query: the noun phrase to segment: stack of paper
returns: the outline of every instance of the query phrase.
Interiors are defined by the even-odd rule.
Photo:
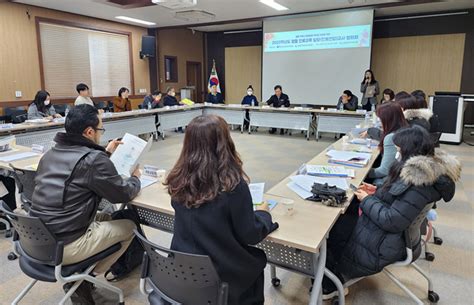
[[[351,178],[355,177],[355,171],[352,169],[346,169],[345,167],[341,166],[334,166],[312,165],[308,165],[310,164],[306,165],[306,173],[309,175],[315,176],[340,177],[351,177]]]
[[[255,204],[259,204],[263,203],[263,198],[265,183],[252,183],[248,185],[250,186],[249,187],[253,203]]]
[[[288,187],[302,198],[306,199],[312,196],[312,186],[316,183],[324,184],[326,183],[330,186],[335,186],[344,190],[347,190],[349,187],[347,183],[346,179],[342,178],[326,177],[320,177],[305,175],[298,175],[290,177],[291,182],[287,184]]]
[[[330,158],[328,162],[338,164],[356,167],[362,167],[366,166],[372,155],[368,153],[361,153],[359,152],[347,151],[331,150],[326,153]]]

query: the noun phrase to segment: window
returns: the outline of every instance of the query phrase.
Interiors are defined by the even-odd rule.
[[[77,95],[75,88],[78,83],[86,83],[90,88],[91,96],[115,96],[121,87],[127,87],[133,92],[129,44],[130,34],[121,34],[90,29],[48,22],[39,21],[37,26],[39,27],[40,47],[42,60],[43,86],[53,97],[72,97]]]
[[[177,57],[175,56],[164,56],[165,62],[164,66],[165,68],[165,81],[168,82],[178,82],[178,76],[177,61]]]

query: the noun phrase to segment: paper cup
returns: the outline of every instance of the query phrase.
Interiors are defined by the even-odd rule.
[[[284,198],[279,201],[283,204],[283,205],[285,209],[285,214],[290,216],[294,214],[294,200],[288,198]]]

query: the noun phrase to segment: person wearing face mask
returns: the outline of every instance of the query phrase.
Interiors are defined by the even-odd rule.
[[[461,163],[454,157],[441,150],[435,150],[434,144],[426,130],[418,126],[414,126],[401,129],[394,133],[393,140],[394,146],[399,153],[399,158],[391,167],[387,178],[383,185],[378,187],[370,184],[363,184],[355,193],[357,200],[350,205],[356,207],[356,213],[346,213],[340,217],[331,230],[327,245],[328,249],[326,267],[334,273],[343,283],[355,278],[371,275],[380,272],[386,266],[405,259],[406,251],[405,232],[427,205],[442,199],[447,202],[453,198],[455,193],[455,182],[460,179]],[[326,277],[323,281],[323,299],[329,299],[337,295],[336,287]],[[412,245],[414,257],[421,252],[421,238]]]
[[[33,102],[29,105],[27,114],[28,120],[39,119],[46,119],[51,120],[54,118],[59,118],[62,116],[56,113],[54,106],[50,103],[50,95],[46,90],[41,90],[36,93]]]
[[[380,166],[376,168],[372,168],[369,172],[367,177],[373,180],[373,184],[378,185],[383,184],[385,177],[387,177],[390,168],[395,161],[396,149],[392,139],[395,132],[401,128],[408,126],[408,124],[403,114],[402,108],[397,103],[386,103],[377,108],[376,112],[381,121],[382,125],[381,140],[380,138],[379,148],[381,155],[381,159]]]
[[[126,251],[134,236],[135,223],[129,219],[111,220],[110,215],[96,214],[99,204],[103,198],[112,203],[119,203],[130,202],[139,193],[141,186],[138,165],[129,178],[122,178],[109,158],[121,142],[114,140],[109,143],[106,148],[99,145],[101,137],[105,130],[98,110],[92,106],[85,104],[72,108],[65,120],[65,133],[59,131],[54,140],[57,144],[45,153],[39,163],[36,176],[30,215],[40,218],[48,228],[64,245],[63,264],[68,265],[82,261],[104,250],[117,243],[121,243],[121,249],[100,261],[94,269],[94,273],[98,274],[104,272]],[[91,294],[92,287],[91,283],[83,282],[71,298],[74,304],[94,304]]]
[[[243,105],[254,106],[258,106],[258,101],[257,97],[252,93],[254,93],[252,85],[249,85],[247,88],[247,95],[244,96],[241,103]],[[244,122],[244,129],[248,129],[250,121],[250,117],[249,112],[247,109],[246,112]]]
[[[207,96],[206,101],[207,103],[218,104],[224,104],[224,100],[223,95],[219,92],[217,90],[217,85],[215,84],[211,84],[210,91]]]
[[[177,106],[180,104],[175,96],[176,96],[175,90],[174,87],[168,87],[166,91],[166,95],[163,100],[164,107],[165,106]]]
[[[131,103],[128,97],[129,95],[129,91],[126,87],[121,87],[118,93],[118,96],[114,97],[113,102],[114,112],[121,112],[130,111],[132,110]]]

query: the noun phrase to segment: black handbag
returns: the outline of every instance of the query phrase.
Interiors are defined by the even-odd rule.
[[[318,183],[314,183],[311,191],[313,195],[307,199],[309,200],[319,202],[328,206],[332,206],[336,207],[340,206],[344,203],[347,198],[346,191],[335,186],[329,186],[327,183],[323,184]]]

